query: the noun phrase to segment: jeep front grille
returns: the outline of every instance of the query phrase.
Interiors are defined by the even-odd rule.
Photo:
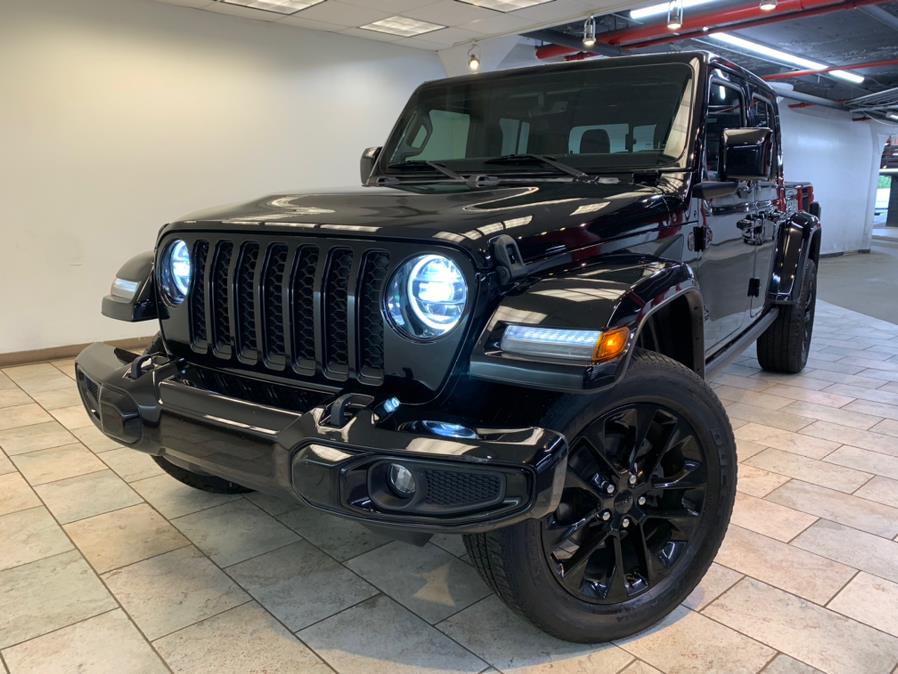
[[[212,354],[218,362],[232,361],[276,371],[290,370],[309,377],[321,372],[329,379],[341,381],[355,375],[373,385],[382,380],[384,363],[384,324],[380,304],[390,262],[387,251],[362,249],[330,241],[322,243],[304,241],[297,243],[198,239],[193,242],[193,258],[197,267],[189,300],[190,343],[194,352]]]

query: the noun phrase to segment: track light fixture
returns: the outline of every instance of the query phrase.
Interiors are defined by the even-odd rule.
[[[470,49],[468,53],[468,67],[470,71],[475,72],[479,71],[481,63],[478,55],[476,51],[477,46],[475,42]]]
[[[596,22],[594,16],[590,16],[584,23],[582,43],[584,47],[591,48],[596,44]]]
[[[778,0],[760,0],[759,9],[763,11],[772,11],[777,8],[778,4]]]
[[[674,31],[678,30],[682,27],[684,19],[684,15],[683,0],[671,0],[668,5],[667,22],[667,26],[669,30]]]

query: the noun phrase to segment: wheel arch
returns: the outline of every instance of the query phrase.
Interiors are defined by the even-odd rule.
[[[806,260],[811,259],[817,262],[819,258],[822,233],[819,217],[803,211],[791,215],[777,232],[775,251],[766,300],[768,304],[792,304],[801,286],[802,275]]]
[[[650,257],[616,256],[582,267],[568,270],[528,282],[505,297],[491,318],[471,354],[469,373],[473,378],[564,393],[587,393],[612,385],[625,374],[636,347],[655,351],[676,360],[703,377],[704,370],[703,302],[692,271],[688,264]],[[588,365],[536,361],[503,354],[500,347],[502,333],[508,324],[521,324],[545,327],[604,331],[622,327],[630,330],[625,352],[614,360]]]

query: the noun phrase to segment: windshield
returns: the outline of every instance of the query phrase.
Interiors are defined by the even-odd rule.
[[[558,169],[534,159],[534,154],[552,158],[582,171],[608,171],[658,168],[675,164],[686,151],[692,90],[692,69],[684,63],[650,64],[573,68],[563,71],[536,68],[499,77],[438,82],[421,87],[411,99],[384,150],[387,173],[403,173],[412,170],[428,173],[437,171],[426,162],[436,162],[455,171],[500,173],[521,172],[559,173]]]

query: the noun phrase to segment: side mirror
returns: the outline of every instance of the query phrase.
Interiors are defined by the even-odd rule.
[[[773,159],[773,145],[772,141],[773,133],[770,128],[741,128],[725,129],[723,133],[725,150],[723,172],[726,180],[762,180],[770,177]]]
[[[360,174],[361,182],[363,185],[367,184],[368,179],[373,169],[375,163],[381,151],[382,147],[379,146],[366,148],[362,153],[360,159]]]

